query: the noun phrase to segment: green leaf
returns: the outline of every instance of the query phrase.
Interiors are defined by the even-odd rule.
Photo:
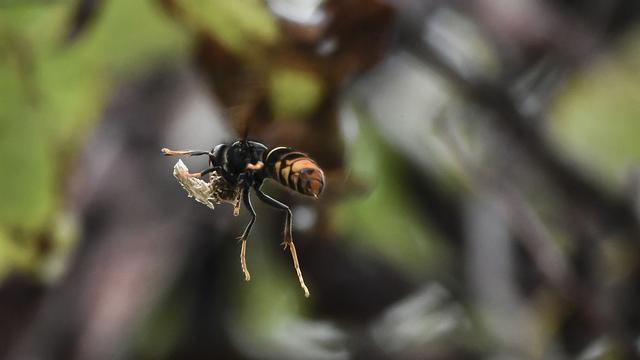
[[[77,41],[66,46],[63,42],[72,10],[73,2],[38,3],[0,8],[0,167],[2,171],[0,178],[0,229],[6,232],[0,239],[0,249],[8,249],[0,264],[8,269],[0,274],[0,278],[12,269],[24,269],[24,259],[30,259],[30,270],[42,270],[44,278],[51,279],[61,272],[73,242],[59,242],[55,230],[63,226],[61,201],[64,195],[62,184],[73,171],[65,171],[70,162],[65,155],[74,153],[104,109],[109,95],[119,80],[148,69],[154,64],[175,61],[186,57],[188,41],[178,26],[149,1],[109,0],[96,19]],[[43,259],[36,246],[37,234],[51,237],[54,246]]]
[[[0,227],[11,228],[19,228],[29,231],[34,230],[43,225],[53,208],[54,202],[53,193],[55,189],[54,168],[54,159],[52,158],[44,130],[37,122],[37,117],[20,77],[21,70],[9,62],[0,63],[0,91],[3,95],[0,99],[0,165],[2,169],[0,180]]]
[[[396,159],[389,153],[386,146],[370,127],[362,125],[360,136],[349,153],[348,167],[350,171],[350,176],[368,181],[371,189],[367,195],[351,199],[340,205],[332,215],[338,230],[347,235],[352,245],[379,253],[410,276],[423,275],[425,271],[437,271],[444,263],[445,248],[438,237],[420,215],[415,212],[411,189],[402,188],[397,178],[399,171]]]
[[[183,11],[183,14],[186,18],[188,25],[197,30],[204,30],[209,32],[231,50],[237,53],[250,54],[256,45],[271,45],[277,42],[279,35],[277,23],[262,1],[256,0],[176,0],[177,3]]]
[[[618,53],[604,58],[587,68],[572,79],[562,92],[552,114],[551,132],[557,141],[573,158],[611,184],[620,184],[624,182],[630,168],[640,165],[640,142],[637,137],[640,132],[640,74],[640,51],[632,51],[632,45],[640,41],[640,31],[630,38],[631,42],[623,44]]]
[[[320,100],[322,93],[322,85],[319,79],[313,73],[282,68],[276,70],[271,74],[270,81],[270,100],[273,111],[277,119],[302,118],[314,110]]]

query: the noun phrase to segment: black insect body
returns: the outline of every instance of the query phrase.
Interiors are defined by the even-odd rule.
[[[290,249],[295,269],[301,285],[305,292],[305,296],[309,297],[309,292],[304,282],[300,268],[295,247],[292,238],[292,213],[289,207],[266,194],[261,191],[261,187],[266,179],[272,179],[304,195],[317,197],[322,193],[325,183],[324,174],[316,162],[305,154],[286,147],[278,147],[271,149],[259,142],[246,140],[240,140],[230,144],[221,144],[216,146],[210,151],[175,151],[164,148],[162,152],[167,156],[189,156],[208,155],[210,167],[198,173],[188,174],[194,177],[202,177],[207,174],[214,173],[224,179],[229,189],[240,189],[242,200],[252,217],[240,238],[241,242],[241,265],[246,280],[250,281],[250,274],[246,265],[246,242],[256,219],[256,214],[251,203],[250,194],[252,189],[260,200],[269,205],[286,213],[284,229],[284,247]]]

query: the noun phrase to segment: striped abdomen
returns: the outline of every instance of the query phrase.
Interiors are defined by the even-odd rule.
[[[267,153],[264,163],[269,177],[298,192],[305,195],[317,197],[322,193],[325,181],[323,172],[313,159],[310,158],[305,154],[286,147],[279,147],[271,150]]]

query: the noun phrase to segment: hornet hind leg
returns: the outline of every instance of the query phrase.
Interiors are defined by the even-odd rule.
[[[250,281],[250,274],[247,268],[246,261],[246,247],[247,239],[251,231],[256,219],[256,214],[251,202],[250,197],[250,188],[245,188],[242,194],[243,200],[246,207],[249,211],[252,216],[243,233],[240,238],[241,242],[241,250],[240,257],[242,270],[245,276],[245,281]]]
[[[305,293],[305,297],[309,297],[310,295],[309,291],[304,281],[304,280],[299,263],[296,249],[292,237],[292,212],[288,206],[263,193],[260,189],[256,188],[255,189],[257,196],[265,203],[277,209],[286,211],[285,227],[284,232],[284,240],[283,244],[286,250],[288,246],[291,253],[293,264],[295,269],[301,286]]]

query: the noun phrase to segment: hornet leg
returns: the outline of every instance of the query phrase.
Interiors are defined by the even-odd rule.
[[[167,156],[192,156],[207,155],[211,155],[211,153],[207,151],[187,150],[178,150],[178,151],[167,149],[169,148],[162,148],[161,150],[164,155]]]
[[[209,173],[214,172],[212,171],[220,172],[221,168],[222,167],[217,167],[212,167],[207,169],[200,172],[193,173],[189,173],[190,176],[199,178],[204,176]]]
[[[256,219],[256,214],[254,209],[251,203],[250,196],[250,188],[246,188],[242,195],[246,207],[250,212],[252,217],[250,221],[247,225],[240,239],[242,243],[241,246],[241,252],[240,257],[242,270],[245,276],[245,280],[248,281],[250,280],[250,274],[247,268],[246,263],[246,245],[247,239],[250,233],[254,223]]]
[[[260,189],[256,188],[255,191],[260,200],[273,207],[280,210],[286,211],[285,227],[284,232],[284,240],[283,244],[286,250],[288,246],[290,250],[294,266],[301,286],[305,293],[305,297],[309,297],[310,295],[309,291],[305,283],[300,267],[295,246],[292,237],[292,212],[288,206],[263,193]]]

